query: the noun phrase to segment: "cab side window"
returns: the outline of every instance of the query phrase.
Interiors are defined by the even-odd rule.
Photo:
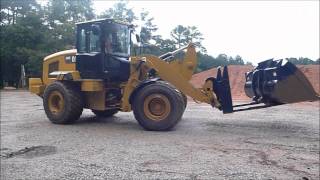
[[[101,52],[101,46],[100,37],[99,35],[95,35],[92,31],[93,30],[89,30],[89,28],[81,28],[79,29],[78,30],[78,38],[77,36],[78,44],[78,52],[81,53],[99,52]]]
[[[89,52],[100,52],[101,50],[101,46],[100,39],[99,35],[95,35],[91,30],[89,34],[90,34],[89,40],[90,38],[89,48]]]
[[[78,32],[78,39],[77,37],[78,41],[78,51],[83,53],[86,52],[86,30],[84,29],[80,29]]]

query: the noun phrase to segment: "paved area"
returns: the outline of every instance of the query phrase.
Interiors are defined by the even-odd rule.
[[[72,125],[54,125],[49,122],[43,110],[41,98],[24,91],[1,91],[1,179],[107,179],[231,179],[319,179],[319,102],[313,103],[286,105],[247,112],[240,112],[232,114],[224,115],[219,111],[203,104],[189,103],[182,120],[173,131],[166,132],[156,132],[144,131],[135,120],[132,113],[118,113],[114,117],[105,119],[95,117],[90,111],[86,110],[79,121]]]

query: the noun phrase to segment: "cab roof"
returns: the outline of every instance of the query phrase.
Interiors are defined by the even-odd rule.
[[[98,19],[87,21],[76,23],[76,25],[83,25],[87,24],[100,23],[98,22],[105,23],[103,22],[110,23],[119,24],[128,26],[132,26],[132,24],[131,24],[117,20],[109,18],[105,18],[103,19]]]

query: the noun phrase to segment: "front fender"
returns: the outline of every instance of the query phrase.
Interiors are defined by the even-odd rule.
[[[129,103],[132,104],[134,98],[139,90],[148,85],[151,84],[155,83],[155,82],[160,80],[160,78],[151,78],[153,79],[148,79],[144,81],[143,81],[134,89],[129,98]]]

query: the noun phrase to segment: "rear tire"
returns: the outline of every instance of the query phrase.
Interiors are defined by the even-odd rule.
[[[117,109],[112,109],[110,110],[103,110],[105,111],[97,110],[92,110],[92,111],[96,116],[101,117],[110,117],[117,113],[118,113],[119,110]]]
[[[82,98],[81,93],[78,87],[74,84],[69,83],[56,81],[46,87],[43,97],[43,104],[45,112],[47,116],[52,123],[59,124],[69,124],[74,122],[79,119],[82,113],[83,109],[83,102]]]
[[[133,100],[133,104],[132,106],[134,115],[138,122],[143,128],[147,130],[160,131],[164,131],[172,129],[181,119],[184,109],[185,104],[181,95],[179,91],[174,88],[166,83],[161,81],[158,81],[154,83],[146,86],[139,90]]]

